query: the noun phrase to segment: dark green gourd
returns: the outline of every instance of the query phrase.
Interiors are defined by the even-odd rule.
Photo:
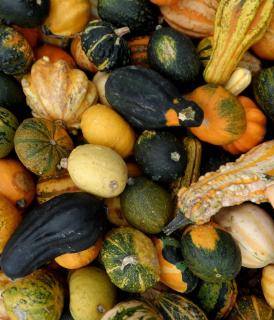
[[[105,209],[103,203],[90,194],[82,192],[62,194],[31,210],[25,217],[8,242],[4,249],[1,259],[1,269],[7,276],[13,279],[25,276],[56,257],[65,253],[69,253],[78,252],[86,249],[91,246],[104,234],[107,221]]]
[[[81,36],[81,44],[83,49],[88,57],[96,66],[98,70],[103,71],[108,71],[114,68],[120,67],[129,64],[130,60],[130,51],[127,45],[127,42],[121,37],[125,34],[129,32],[129,30],[127,27],[118,29],[115,29],[110,23],[98,20],[94,20],[89,23],[84,31]]]
[[[203,119],[203,112],[199,106],[195,103],[184,99],[176,87],[169,81],[155,71],[141,66],[128,66],[116,69],[110,74],[105,86],[105,95],[110,105],[114,108],[130,122],[134,126],[141,129],[152,129],[163,128],[171,126],[199,126]]]

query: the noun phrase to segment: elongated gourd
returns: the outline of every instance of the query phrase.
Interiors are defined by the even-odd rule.
[[[266,189],[274,179],[274,140],[270,140],[255,147],[243,155],[234,162],[227,163],[219,168],[217,171],[208,173],[200,177],[198,181],[190,186],[188,189],[184,187],[180,189],[177,195],[178,199],[177,205],[178,213],[174,220],[168,226],[164,228],[164,232],[168,235],[183,225],[192,223],[203,224],[209,221],[211,217],[217,213],[223,207],[228,207],[240,204],[247,201],[258,203],[267,202],[268,200],[266,193]]]
[[[205,82],[219,84],[225,84],[228,80],[246,51],[263,36],[270,22],[273,5],[273,0],[221,0],[219,4],[215,18],[213,45],[213,51],[209,62],[205,70],[204,74]]]

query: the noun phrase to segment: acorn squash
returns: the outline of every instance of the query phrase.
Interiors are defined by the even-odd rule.
[[[79,193],[62,194],[31,210],[26,216],[6,245],[1,258],[1,268],[7,276],[13,279],[27,275],[44,264],[52,259],[65,253],[72,253],[81,251],[93,245],[104,233],[107,221],[103,204],[96,198],[86,193],[78,192]]]
[[[241,269],[241,253],[239,247],[230,234],[212,223],[201,225],[197,225],[189,226],[184,232],[181,241],[181,247],[183,256],[186,264],[193,273],[204,281],[215,282],[222,282],[234,279]]]
[[[112,72],[106,81],[105,90],[106,97],[110,105],[114,108],[134,126],[141,129],[164,128],[168,126],[199,126],[203,119],[203,112],[196,103],[184,99],[178,90],[173,84],[156,72],[147,68],[139,66],[126,66],[128,67],[118,68]]]
[[[12,150],[14,146],[14,137],[16,130],[19,125],[17,118],[8,110],[6,108],[0,107],[0,158],[3,158],[7,156]]]
[[[27,41],[23,36],[23,35],[11,27],[0,24],[0,70],[7,74],[15,76],[19,76],[27,73],[30,69],[32,63],[34,59],[34,55],[32,49]]]
[[[156,234],[162,231],[163,228],[169,221],[173,212],[173,205],[170,194],[160,186],[148,179],[143,177],[138,177],[136,178],[130,178],[130,179],[124,191],[120,196],[122,213],[128,223],[139,230],[149,234]]]
[[[65,292],[62,284],[52,272],[46,269],[40,269],[21,279],[18,279],[7,285],[2,294],[7,312],[11,319],[46,320],[58,320],[60,319],[64,303],[64,298]]]
[[[136,293],[144,292],[149,288],[154,286],[160,280],[160,268],[156,250],[151,240],[143,233],[131,227],[122,227],[111,230],[106,236],[101,252],[101,258],[107,273],[113,283],[119,288],[125,291]]]
[[[49,176],[56,175],[61,169],[60,162],[62,158],[65,158],[69,155],[73,148],[73,143],[68,134],[60,123],[50,121],[45,119],[29,118],[22,122],[16,131],[14,141],[16,154],[25,167],[37,175],[42,176]]]

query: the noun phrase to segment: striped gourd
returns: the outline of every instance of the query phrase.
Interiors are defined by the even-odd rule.
[[[42,176],[49,176],[56,175],[61,169],[60,162],[62,158],[67,158],[73,148],[73,143],[68,134],[60,123],[61,122],[54,122],[44,119],[30,118],[23,121],[18,128],[15,134],[14,142],[17,155],[24,166],[37,175]]]
[[[18,121],[14,115],[8,110],[2,107],[0,107],[0,158],[4,158],[5,157],[10,153],[13,148],[14,144],[13,140],[14,138],[15,132],[19,124]]]
[[[102,261],[111,280],[117,287],[125,291],[136,293],[145,291],[156,284],[160,278],[160,269],[156,250],[151,240],[141,232],[131,227],[119,227],[121,228],[113,229],[106,237],[101,252]]]
[[[201,309],[191,301],[182,296],[178,294],[166,293],[162,293],[156,298],[155,303],[156,307],[163,316],[165,320],[207,320],[207,317]]]

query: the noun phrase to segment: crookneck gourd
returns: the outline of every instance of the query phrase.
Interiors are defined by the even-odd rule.
[[[192,184],[188,189],[184,187],[179,190],[178,195],[178,200],[177,205],[178,213],[174,220],[168,226],[164,228],[164,232],[168,235],[183,225],[192,223],[203,224],[209,221],[211,217],[217,213],[223,207],[227,207],[237,205],[247,201],[258,203],[267,202],[266,188],[274,181],[274,140],[270,140],[259,145],[253,148],[235,161],[226,164],[222,166],[215,172],[211,172],[201,176],[197,182]]]
[[[238,64],[245,52],[264,35],[270,21],[273,4],[273,0],[220,0],[215,18],[213,45],[213,51],[209,62],[205,70],[204,75],[205,80],[210,83],[221,84],[226,83]]]

